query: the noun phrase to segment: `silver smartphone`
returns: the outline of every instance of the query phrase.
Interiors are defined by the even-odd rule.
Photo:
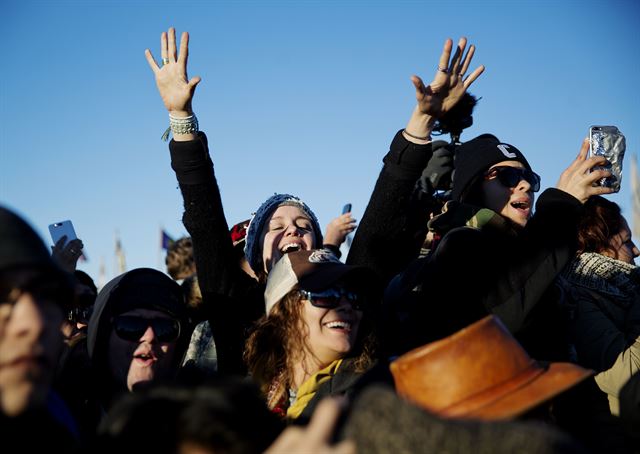
[[[613,173],[610,177],[600,179],[597,183],[598,185],[612,188],[615,192],[619,192],[622,176],[622,165],[626,147],[626,141],[624,136],[616,126],[591,126],[589,130],[590,148],[589,156],[602,156],[606,158],[609,163],[605,166],[594,167],[594,169],[598,169],[602,168]]]
[[[54,245],[64,236],[66,235],[66,240],[63,248],[68,242],[77,238],[72,222],[69,219],[64,221],[57,222],[49,225],[49,231]]]

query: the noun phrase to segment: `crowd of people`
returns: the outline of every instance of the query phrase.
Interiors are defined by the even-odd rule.
[[[240,453],[469,452],[640,452],[640,272],[633,260],[640,255],[619,207],[604,197],[613,190],[596,183],[609,175],[604,157],[588,157],[588,139],[554,186],[539,194],[541,180],[519,148],[487,133],[461,143],[459,134],[470,125],[475,98],[467,91],[485,67],[470,68],[476,47],[446,40],[432,82],[412,77],[417,102],[406,126],[394,136],[360,225],[348,212],[329,222],[324,232],[312,208],[294,194],[274,194],[257,208],[251,218],[228,227],[207,139],[193,110],[193,98],[200,79],[187,77],[188,33],[182,33],[178,50],[175,29],[161,33],[160,65],[148,49],[145,54],[170,119],[170,157],[184,202],[183,222],[190,236],[172,243],[166,257],[166,273],[150,268],[133,269],[113,279],[98,291],[90,276],[75,268],[83,242],[63,238],[50,251],[24,218],[0,206],[0,428],[4,452]],[[355,231],[347,257],[341,258],[340,245]],[[451,142],[431,140],[435,130],[451,134]]]

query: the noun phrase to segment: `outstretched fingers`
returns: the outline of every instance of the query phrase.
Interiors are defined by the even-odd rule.
[[[465,78],[463,83],[465,90],[483,73],[485,69],[485,65],[480,65],[479,67],[474,70],[475,71]]]
[[[475,46],[471,45],[468,50],[463,62],[462,66],[460,69],[459,74],[463,76],[467,71],[470,65],[472,59],[475,52]]]
[[[439,65],[438,70],[441,71],[448,71],[449,64],[449,60],[451,55],[452,45],[452,41],[449,37],[444,44],[442,53],[440,57]]]
[[[158,72],[160,69],[151,52],[149,49],[145,49],[145,56],[148,63],[151,69],[154,73],[154,74]]]
[[[421,99],[424,95],[426,91],[426,88],[422,80],[419,76],[415,75],[413,75],[412,77],[411,75],[411,80],[416,90],[416,98]]]
[[[180,51],[178,57],[178,62],[186,67],[188,58],[188,50],[189,36],[188,32],[183,32],[181,36],[180,45]]]
[[[457,46],[456,51],[451,61],[449,70],[450,74],[458,74],[459,70],[460,63],[467,41],[465,37],[461,37]]]
[[[168,52],[167,56],[170,62],[176,62],[176,43],[175,28],[170,26],[169,30],[168,43]]]

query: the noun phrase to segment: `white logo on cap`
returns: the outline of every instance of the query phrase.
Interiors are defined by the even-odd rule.
[[[515,158],[518,156],[514,153],[512,153],[508,151],[509,146],[504,144],[500,144],[496,147],[508,158]]]
[[[308,261],[312,263],[324,263],[328,262],[337,263],[341,263],[337,257],[330,251],[326,249],[318,249],[320,250],[313,251],[311,255],[309,256]]]

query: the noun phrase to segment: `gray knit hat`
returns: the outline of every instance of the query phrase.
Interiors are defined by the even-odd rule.
[[[322,247],[322,232],[316,216],[306,204],[298,197],[288,194],[274,194],[261,205],[253,216],[247,229],[246,238],[246,242],[244,250],[245,256],[250,266],[253,270],[257,274],[262,272],[264,268],[260,243],[260,236],[265,224],[276,209],[281,206],[294,206],[299,208],[310,218],[315,234],[315,247]]]

